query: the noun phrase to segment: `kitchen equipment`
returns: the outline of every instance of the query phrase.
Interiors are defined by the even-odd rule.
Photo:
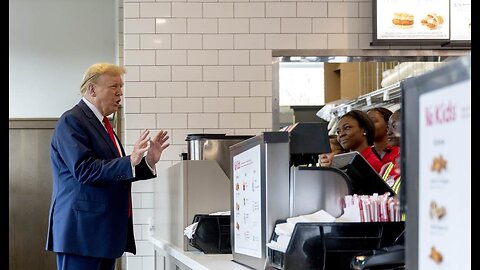
[[[397,238],[401,235],[405,227],[404,221],[401,222],[379,222],[357,223],[353,222],[329,223],[297,223],[293,232],[291,240],[285,253],[269,249],[269,259],[268,263],[271,269],[293,270],[300,269],[310,270],[319,269],[350,270],[352,259],[357,255],[363,254],[374,255],[370,253],[373,249],[383,253],[387,253],[388,247],[395,243]],[[383,266],[388,266],[387,260],[391,262],[391,266],[397,265],[402,258],[400,253],[392,252],[390,256],[386,255],[379,259],[376,263],[381,266],[380,260],[384,262]],[[275,239],[279,236],[273,233],[271,239]],[[356,266],[360,266],[362,262],[356,262]],[[372,268],[373,269],[393,269],[391,268]],[[368,268],[351,268],[354,269],[370,269]],[[279,220],[278,223],[286,221]],[[374,265],[375,261],[370,263]],[[383,248],[381,252],[379,248]]]
[[[230,153],[232,164],[231,199],[231,236],[233,260],[239,263],[255,269],[264,269],[267,257],[267,249],[266,244],[270,239],[277,220],[299,215],[310,214],[320,209],[337,216],[343,213],[341,201],[343,197],[351,192],[347,175],[337,168],[323,168],[314,166],[318,161],[318,154],[330,152],[327,124],[323,123],[305,122],[285,127],[283,131],[273,132],[267,132],[231,146]]]
[[[187,159],[190,160],[216,160],[229,179],[230,177],[230,155],[229,148],[230,146],[249,138],[254,137],[250,135],[237,135],[215,134],[188,134],[186,138],[188,148]]]
[[[223,134],[189,134],[186,138],[188,145],[188,153],[181,153],[182,160],[163,170],[157,171],[159,181],[155,181],[155,192],[159,195],[155,197],[155,204],[159,210],[154,217],[155,221],[155,232],[156,236],[169,242],[184,250],[196,250],[189,243],[188,239],[183,233],[185,228],[190,225],[196,215],[225,211],[229,209],[230,203],[230,171],[229,146],[254,136],[227,136]],[[220,251],[226,251],[223,244]]]
[[[230,215],[214,215],[198,214],[195,215],[192,223],[198,222],[195,232],[189,242],[190,245],[203,252],[206,254],[227,254],[231,253],[230,230]]]

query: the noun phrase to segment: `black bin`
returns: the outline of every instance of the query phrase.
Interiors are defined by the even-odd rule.
[[[349,222],[329,223],[297,223],[292,234],[290,242],[285,253],[274,250],[268,249],[268,264],[270,268],[286,270],[300,269],[305,270],[350,270],[350,263],[354,255],[361,252],[364,252],[392,245],[405,229],[405,225],[403,221],[401,222],[380,222],[358,223]],[[277,236],[274,231],[272,235],[272,240],[276,240]],[[277,221],[279,223],[285,221]]]
[[[198,221],[197,227],[193,235],[192,239],[189,239],[189,244],[199,250],[207,254],[227,254],[231,253],[230,228],[230,215],[202,215],[198,214],[194,216],[192,224]]]

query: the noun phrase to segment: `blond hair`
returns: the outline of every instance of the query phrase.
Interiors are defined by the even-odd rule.
[[[120,76],[126,73],[125,68],[114,64],[108,63],[97,63],[90,66],[86,71],[83,77],[82,83],[80,87],[80,91],[83,97],[89,85],[97,82],[99,76],[105,74],[116,76]]]

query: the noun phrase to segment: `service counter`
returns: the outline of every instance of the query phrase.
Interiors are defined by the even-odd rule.
[[[397,237],[404,230],[404,224],[395,222],[355,223],[350,224],[332,223],[311,223],[296,227],[292,233],[292,239],[285,253],[273,252],[268,253],[266,246],[272,238],[276,223],[287,218],[309,214],[318,209],[322,209],[337,216],[341,214],[341,200],[352,190],[347,173],[342,172],[339,168],[312,168],[304,166],[289,166],[291,154],[289,138],[294,137],[298,142],[307,140],[293,136],[304,125],[297,125],[290,136],[285,132],[269,132],[234,145],[230,148],[235,170],[231,182],[215,160],[183,160],[163,170],[157,170],[158,176],[154,185],[154,217],[153,232],[149,239],[155,246],[155,270],[220,269],[224,270],[273,269],[325,269],[348,270],[351,258],[357,253],[392,245]],[[195,217],[232,210],[232,220],[230,228],[232,250],[232,254],[210,254],[192,242],[192,246],[184,235],[184,229],[193,223]],[[202,236],[199,220],[196,241],[208,238]],[[361,194],[384,193],[377,188]],[[388,187],[379,176],[378,182]],[[299,160],[305,156],[300,155],[294,160]],[[329,143],[326,136],[325,144]]]
[[[207,214],[230,209],[229,180],[216,161],[210,160],[184,160],[166,169],[157,171],[158,177],[154,185],[154,216],[153,233],[148,240],[153,243],[155,250],[155,270],[185,270],[189,269],[202,270],[247,270],[250,269],[232,261],[232,254],[205,254],[188,245],[187,239],[183,234],[183,229],[192,223],[195,214]]]
[[[241,265],[232,261],[233,257],[232,254],[205,254],[199,251],[185,251],[181,248],[166,241],[154,234],[148,239],[153,243],[155,250],[155,270],[178,270],[176,269],[184,270],[223,270],[227,269],[232,270],[251,270],[251,269]]]

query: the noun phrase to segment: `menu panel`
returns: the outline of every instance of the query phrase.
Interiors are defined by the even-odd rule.
[[[470,223],[471,207],[471,89],[470,80],[442,88],[438,90],[421,95],[419,101],[420,122],[419,131],[419,187],[418,260],[419,270],[451,269],[470,269],[471,231]]]
[[[471,0],[450,0],[451,20],[451,34],[450,39],[452,40],[471,41]]]
[[[376,0],[376,26],[377,40],[447,40],[451,37],[449,31],[450,25],[449,11],[450,5],[450,0]]]
[[[234,199],[233,197],[234,209],[233,213],[235,230],[234,252],[247,255],[258,258],[262,258],[261,227],[261,211],[262,207],[261,202],[261,151],[260,144],[233,157],[233,165],[234,169],[233,176],[234,181],[233,185],[233,189]]]

